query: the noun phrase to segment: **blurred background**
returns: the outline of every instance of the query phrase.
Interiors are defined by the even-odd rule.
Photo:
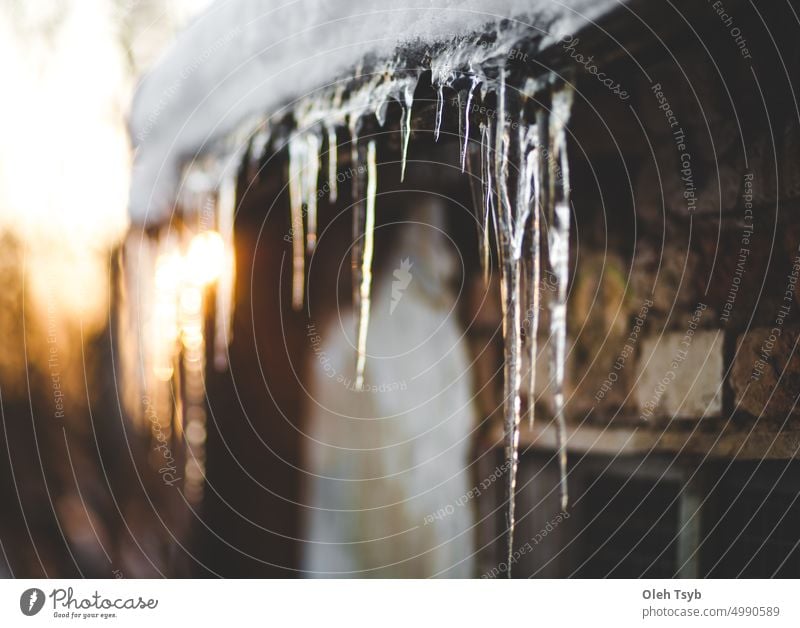
[[[455,6],[442,22],[402,2],[397,24],[413,24],[430,39],[403,49],[409,68],[357,56],[373,44],[371,28],[379,23],[398,42],[388,0],[366,21],[362,2],[219,2],[140,94],[135,117],[130,108],[138,83],[209,2],[184,0],[2,0],[0,20],[0,242],[0,575],[24,577],[347,576],[499,576],[509,570],[507,549],[518,551],[515,576],[794,576],[800,574],[799,462],[800,296],[797,292],[800,124],[792,79],[800,66],[795,3],[726,2],[738,30],[706,2],[493,2],[504,10],[548,7],[581,37],[542,45],[542,31],[503,22],[459,41],[451,31],[463,16]],[[528,294],[539,294],[540,326],[533,334],[533,304],[521,322],[520,408],[537,410],[536,424],[521,426],[515,545],[506,549],[508,494],[505,366],[509,363],[496,246],[479,247],[504,235],[484,215],[491,174],[499,97],[508,88],[508,125],[545,120],[535,158],[571,198],[558,246],[568,260],[560,278],[548,266],[550,224],[541,228],[543,274]],[[127,126],[132,117],[155,148],[142,179],[165,190],[154,218],[146,201],[127,219],[134,151]],[[371,269],[363,354],[366,389],[355,387],[363,269]],[[244,94],[272,103],[233,133]],[[168,150],[184,130],[208,149],[191,154]],[[559,370],[551,344],[554,329],[565,329],[566,364]],[[565,5],[602,7],[596,23],[577,21]],[[566,121],[539,115],[571,91]],[[365,246],[364,206],[376,203],[374,241]],[[336,66],[326,54],[351,49],[358,66]],[[527,80],[546,71],[569,76],[530,88]],[[511,141],[512,153],[535,155],[521,135]],[[213,92],[220,99],[196,116],[195,103]],[[567,162],[548,157],[561,134]],[[623,94],[599,80],[588,54]],[[559,499],[563,473],[571,490],[568,508]],[[556,303],[559,285],[569,285],[568,307]],[[303,241],[313,205],[318,230]],[[318,105],[329,118],[302,125]],[[132,190],[142,201],[155,191],[144,185]],[[374,105],[372,94],[405,96]],[[753,98],[753,77],[763,89],[763,100]],[[177,171],[162,173],[166,154]],[[291,80],[313,86],[300,95]],[[472,66],[490,48],[496,56]]]
[[[180,28],[208,3],[201,0],[46,0],[39,2],[4,0],[0,5],[0,73],[6,86],[0,105],[0,351],[0,404],[2,415],[0,470],[0,545],[0,574],[26,577],[148,575],[167,573],[170,560],[170,534],[145,505],[148,497],[158,500],[158,487],[148,490],[145,481],[137,482],[135,468],[143,446],[125,427],[126,420],[117,400],[110,335],[113,254],[128,228],[127,205],[132,157],[126,122],[133,91],[140,76],[160,57]],[[136,545],[150,546],[146,556]]]

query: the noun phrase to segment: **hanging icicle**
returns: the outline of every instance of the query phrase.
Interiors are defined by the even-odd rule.
[[[337,168],[338,152],[338,144],[336,128],[333,124],[327,125],[328,151],[328,182],[329,202],[332,204],[336,202],[338,197]]]
[[[361,266],[360,305],[360,314],[358,321],[356,380],[356,387],[359,391],[363,388],[366,359],[367,336],[368,332],[372,275],[372,261],[374,250],[375,209],[377,186],[376,149],[375,141],[371,140],[368,145],[367,154],[367,179],[366,218],[364,234],[364,245]]]
[[[541,109],[537,114],[537,121],[526,139],[530,147],[529,159],[533,162],[528,164],[532,172],[526,176],[532,176],[533,182],[532,204],[529,225],[528,238],[530,250],[528,286],[528,306],[531,317],[529,335],[529,393],[528,408],[529,430],[533,429],[535,414],[536,368],[538,353],[538,335],[541,301],[541,213],[543,205],[543,183],[546,179],[546,163],[542,156],[542,150],[546,143],[548,130],[546,113]]]
[[[405,173],[407,162],[408,148],[411,132],[411,119],[416,81],[413,85],[409,84],[405,86],[403,92],[402,113],[400,125],[401,137],[401,182],[404,181]]]
[[[303,200],[307,214],[307,250],[310,254],[316,248],[317,234],[317,187],[319,175],[319,157],[321,145],[320,138],[314,133],[306,133],[305,138],[306,147],[304,154]]]
[[[328,170],[327,174],[330,203],[338,199],[337,162],[337,127],[347,127],[350,135],[350,165],[353,206],[353,243],[351,255],[353,305],[357,319],[362,311],[361,296],[365,225],[364,190],[365,151],[359,144],[359,134],[362,121],[369,113],[374,114],[379,124],[384,126],[390,99],[398,101],[403,109],[400,123],[402,150],[401,178],[405,175],[406,162],[411,130],[410,124],[415,90],[421,73],[419,69],[397,72],[402,59],[395,59],[380,70],[370,73],[371,78],[359,87],[349,90],[345,96],[345,84],[341,83],[331,92],[325,92],[301,101],[294,112],[297,128],[306,130],[291,138],[289,144],[290,161],[289,188],[291,204],[293,255],[292,303],[296,310],[302,307],[305,266],[301,241],[307,239],[307,249],[310,253],[315,246],[317,234],[317,182],[321,139],[313,129],[321,129],[328,137]],[[307,233],[303,235],[303,216],[305,212]],[[362,67],[356,69],[356,78],[362,77]]]
[[[552,115],[540,111],[533,125],[519,112],[519,129],[509,123],[516,103],[508,98],[504,61],[518,40],[511,36],[486,39],[463,37],[435,49],[430,56],[431,83],[437,95],[433,137],[439,141],[445,114],[445,89],[459,90],[459,158],[462,172],[471,170],[470,131],[473,100],[496,90],[496,114],[480,123],[481,198],[476,204],[482,229],[479,246],[484,279],[488,283],[494,245],[500,274],[505,350],[504,418],[506,456],[508,464],[508,551],[513,551],[522,379],[523,309],[528,307],[531,316],[527,350],[531,353],[529,421],[533,423],[541,262],[541,215],[549,219],[546,259],[558,287],[549,302],[553,351],[551,363],[559,443],[562,507],[567,501],[564,393],[570,214],[565,131],[572,100],[571,88],[565,86],[552,93]],[[205,309],[211,277],[199,277],[186,241],[201,236],[206,250],[222,250],[216,282],[214,365],[224,369],[231,337],[234,300],[234,252],[235,168],[219,179],[220,160],[211,154],[187,187],[191,196],[180,203],[184,213],[179,238],[154,238],[141,254],[147,277],[139,289],[137,310],[128,317],[139,322],[140,394],[149,396],[159,408],[175,399],[173,428],[179,436],[182,430],[191,454],[186,467],[187,494],[191,500],[201,495],[205,468]],[[320,175],[320,150],[324,140],[328,149],[326,177],[330,202],[338,201],[338,132],[350,131],[353,210],[352,281],[356,331],[356,387],[364,386],[370,318],[377,182],[376,141],[359,142],[362,121],[373,115],[382,127],[387,120],[392,98],[400,104],[401,181],[406,175],[415,87],[423,68],[408,69],[408,60],[399,57],[362,75],[360,67],[353,82],[343,82],[300,101],[293,112],[298,132],[289,140],[289,183],[292,247],[292,307],[300,309],[304,301],[306,257],[317,246],[318,179]],[[249,157],[258,161],[270,139],[270,128],[261,118],[250,143]],[[208,180],[221,181],[216,192],[216,228],[203,222],[215,190]],[[499,81],[486,80],[496,72]]]
[[[490,262],[490,219],[494,220],[496,215],[494,205],[494,193],[493,186],[491,153],[492,123],[490,118],[485,125],[482,121],[480,126],[481,136],[481,180],[483,184],[483,216],[482,231],[481,260],[485,285],[489,284]]]
[[[468,149],[470,136],[470,119],[471,105],[475,88],[479,82],[477,77],[473,75],[471,84],[468,90],[464,114],[465,123],[464,126],[463,143],[461,151],[461,172],[464,173],[465,169]]]
[[[529,398],[528,409],[529,427],[532,428],[534,419],[536,360],[538,341],[540,261],[540,229],[538,188],[540,160],[538,125],[526,123],[524,108],[519,113],[518,134],[517,142],[519,154],[517,192],[518,216],[528,216],[526,233],[529,245],[527,285],[528,328],[529,370]]]
[[[467,149],[465,162],[475,222],[480,227],[476,229],[477,239],[477,246],[482,274],[485,263],[482,254],[484,239],[484,233],[481,227],[485,226],[484,211],[484,191],[482,179],[476,175],[473,163],[473,151]],[[481,163],[483,163],[483,148],[481,143],[481,149],[479,154]],[[485,273],[483,278],[486,279]]]
[[[302,196],[303,180],[302,165],[304,161],[303,154],[305,150],[305,146],[298,138],[294,137],[289,141],[289,186],[291,225],[292,255],[292,308],[299,311],[302,307],[304,294],[304,276],[305,270],[304,247],[304,233],[302,211]]]
[[[290,175],[289,187],[292,212],[293,242],[294,238],[295,222],[299,213],[301,224],[303,214],[306,214],[306,229],[305,234],[306,248],[309,253],[313,252],[316,245],[317,229],[317,186],[319,175],[321,140],[315,131],[306,131],[295,134],[289,141]],[[297,246],[293,254],[298,255]],[[304,239],[301,234],[300,241]]]
[[[506,113],[506,75],[503,67],[500,72],[497,96],[497,122],[495,131],[494,174],[496,182],[497,196],[498,247],[500,256],[501,284],[501,299],[503,318],[504,352],[504,411],[505,455],[508,472],[507,493],[507,552],[510,567],[512,561],[515,523],[515,498],[519,440],[521,369],[521,277],[522,255],[521,247],[528,210],[519,199],[512,205],[508,189],[509,175],[509,153],[511,141]]]
[[[435,118],[434,139],[437,143],[439,139],[443,116],[444,98],[443,90],[444,88],[443,84],[439,84],[437,90],[437,104]]]
[[[362,197],[362,158],[363,148],[359,148],[358,143],[357,126],[351,121],[350,127],[351,133],[351,165],[352,177],[351,182],[353,203],[352,210],[351,284],[352,288],[352,303],[356,318],[356,328],[360,330],[361,298],[362,264],[364,241],[364,201]]]
[[[566,353],[566,342],[567,286],[569,275],[569,243],[570,221],[569,178],[565,128],[570,116],[573,98],[572,86],[568,84],[553,92],[549,129],[548,179],[548,207],[550,215],[548,229],[548,252],[551,270],[556,281],[556,290],[550,301],[550,334],[553,345],[553,352],[551,365],[554,394],[555,415],[558,428],[558,438],[561,493],[561,506],[564,511],[568,505],[566,430],[566,420],[564,412],[564,388]]]

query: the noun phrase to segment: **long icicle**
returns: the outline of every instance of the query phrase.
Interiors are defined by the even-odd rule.
[[[536,367],[538,352],[538,334],[541,300],[540,288],[541,274],[541,226],[540,219],[543,200],[543,184],[546,180],[546,163],[542,158],[542,149],[546,146],[547,132],[547,119],[545,110],[539,110],[537,114],[537,122],[529,139],[534,143],[531,154],[533,161],[532,166],[533,188],[531,214],[529,222],[530,272],[528,290],[528,305],[531,319],[529,337],[529,394],[528,407],[529,429],[533,429],[535,414]]]
[[[517,220],[519,229],[526,223],[527,231],[519,231],[523,236],[527,235],[530,249],[528,264],[530,268],[527,289],[527,304],[528,310],[526,318],[530,324],[528,336],[529,360],[529,390],[528,409],[529,427],[533,428],[534,414],[537,346],[540,266],[539,239],[538,189],[539,173],[538,129],[536,125],[528,125],[525,121],[524,107],[519,113],[518,142],[519,152],[517,198]]]
[[[497,101],[497,118],[494,161],[498,200],[498,221],[500,225],[498,239],[501,256],[501,294],[503,315],[504,353],[504,410],[505,456],[508,469],[507,496],[507,524],[508,528],[507,543],[507,572],[510,577],[514,546],[516,480],[518,465],[521,371],[520,367],[521,347],[521,316],[520,303],[521,281],[521,252],[518,247],[519,207],[515,213],[512,209],[508,192],[508,159],[510,139],[506,117],[505,69],[501,69]]]
[[[293,257],[292,292],[292,307],[296,310],[300,310],[303,304],[305,263],[304,256],[304,239],[302,209],[303,201],[302,196],[303,182],[302,182],[305,145],[301,138],[293,137],[289,143],[289,186]]]
[[[338,148],[336,128],[333,124],[327,127],[328,149],[328,171],[329,203],[336,203],[338,195],[337,172],[337,166]]]
[[[358,127],[359,121],[356,115],[352,115],[349,126],[351,137],[351,169],[352,175],[351,182],[353,203],[352,208],[353,217],[352,232],[351,267],[352,301],[355,314],[357,318],[356,325],[358,330],[360,326],[359,320],[361,309],[360,289],[361,281],[361,264],[363,251],[364,223],[364,203],[362,197],[362,173],[361,156],[364,148],[359,149]]]
[[[464,90],[460,90],[456,96],[456,104],[458,112],[458,128],[459,146],[463,146],[464,138],[464,117],[465,107],[462,107],[463,103],[462,99],[464,98]],[[462,167],[462,174],[464,171],[464,167]]]
[[[319,157],[321,145],[320,139],[316,133],[306,133],[305,140],[303,183],[303,198],[307,211],[307,250],[310,254],[315,249],[317,238],[317,187],[319,175]]]
[[[443,92],[444,86],[440,83],[437,89],[437,103],[435,119],[434,140],[438,142],[442,123],[444,103],[444,96]]]
[[[549,144],[548,167],[549,205],[552,214],[548,231],[548,251],[551,269],[558,285],[550,302],[551,322],[551,337],[553,341],[553,355],[552,359],[555,413],[558,429],[558,436],[561,500],[561,507],[564,511],[568,505],[566,430],[566,421],[564,409],[564,388],[566,353],[566,307],[569,266],[569,242],[570,220],[569,181],[565,127],[570,116],[573,97],[572,87],[566,85],[552,95],[552,112],[549,123]]]
[[[490,241],[489,220],[495,218],[493,182],[491,165],[491,150],[490,143],[492,135],[491,119],[488,119],[487,124],[481,123],[481,180],[483,184],[483,226],[481,256],[485,285],[489,284],[490,262]]]
[[[364,234],[364,247],[361,268],[360,303],[360,314],[358,322],[358,329],[357,348],[358,352],[356,368],[356,387],[359,391],[363,388],[366,357],[367,336],[369,323],[371,286],[372,278],[372,261],[374,249],[375,208],[377,184],[376,153],[375,141],[371,140],[368,145],[367,154],[367,179],[366,218]]]
[[[480,226],[484,226],[484,201],[483,199],[484,191],[482,183],[483,178],[478,179],[475,175],[473,164],[473,158],[472,151],[468,150],[466,156],[466,172],[468,176],[470,193],[476,224]],[[480,252],[480,263],[483,268],[484,262],[482,250],[484,239],[484,235],[481,228],[476,229],[478,251]],[[480,160],[483,165],[483,149],[481,144]],[[482,189],[477,190],[479,180]]]
[[[470,134],[470,111],[474,90],[478,83],[477,77],[473,76],[467,97],[464,114],[465,118],[465,124],[462,150],[461,151],[461,172],[464,174]]]
[[[411,131],[411,120],[414,96],[414,88],[407,84],[404,88],[404,101],[402,104],[402,115],[400,124],[402,149],[401,150],[401,175],[400,179],[402,183],[404,180],[407,163],[408,148]]]

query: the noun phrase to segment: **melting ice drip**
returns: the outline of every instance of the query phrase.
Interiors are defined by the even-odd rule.
[[[295,310],[301,310],[303,303],[305,268],[305,252],[314,253],[317,237],[317,202],[321,139],[313,130],[295,134],[289,141],[289,184],[293,256],[292,305]],[[303,216],[304,212],[306,216],[306,224],[304,232]]]
[[[376,152],[375,141],[371,140],[368,145],[367,156],[367,165],[368,175],[366,205],[366,217],[363,237],[364,244],[361,262],[360,309],[357,318],[358,323],[356,377],[356,389],[361,390],[364,384],[364,374],[366,362],[366,352],[370,305],[371,301],[372,263],[374,248],[375,206],[377,186]]]
[[[445,115],[444,90],[466,85],[459,95],[460,166],[470,171],[470,113],[478,86],[483,100],[493,91],[497,99],[496,116],[486,116],[479,124],[480,181],[481,185],[479,254],[484,274],[488,281],[491,264],[491,232],[495,233],[501,282],[504,342],[504,425],[508,480],[508,558],[513,556],[515,500],[521,406],[523,301],[531,316],[527,337],[530,360],[528,416],[533,424],[541,259],[541,216],[547,216],[547,262],[556,282],[555,294],[549,301],[552,347],[551,372],[558,432],[562,508],[567,502],[564,391],[570,214],[565,125],[571,112],[572,92],[568,85],[554,90],[530,79],[517,98],[508,99],[505,60],[519,38],[498,36],[491,44],[480,39],[460,38],[430,56],[431,81],[437,95],[434,134],[438,141]],[[315,96],[303,99],[293,111],[297,129],[289,141],[289,182],[292,237],[292,306],[299,310],[304,303],[305,257],[316,248],[318,190],[323,141],[327,144],[327,181],[329,201],[338,201],[338,130],[349,132],[353,212],[352,283],[357,338],[356,385],[362,387],[366,368],[377,186],[376,147],[374,140],[361,144],[359,135],[365,115],[373,115],[383,127],[390,99],[400,104],[401,179],[405,177],[415,90],[422,68],[409,69],[401,55],[372,74],[357,69],[358,85],[339,84]],[[128,288],[140,309],[128,318],[144,317],[148,331],[140,336],[140,363],[145,374],[143,390],[157,390],[151,379],[171,382],[185,406],[175,404],[176,427],[184,426],[197,461],[202,460],[198,441],[205,439],[205,409],[202,390],[205,340],[202,336],[202,287],[187,281],[161,284],[156,267],[165,259],[181,259],[179,245],[159,243],[142,243],[128,270],[144,270],[147,276]],[[233,305],[233,233],[234,179],[228,176],[217,189],[216,223],[222,251],[217,284],[215,366],[226,367]],[[251,153],[261,154],[268,140],[262,132],[251,140]],[[534,96],[542,93],[533,122],[527,114]],[[511,109],[518,110],[518,122],[512,126]],[[186,381],[177,381],[181,371]]]
[[[549,145],[551,170],[548,180],[550,191],[548,195],[548,210],[551,217],[548,232],[548,248],[551,270],[556,280],[556,293],[550,303],[551,325],[551,337],[553,344],[552,366],[553,370],[555,415],[558,427],[559,459],[561,486],[561,509],[566,510],[568,499],[567,483],[566,422],[564,411],[564,385],[566,354],[567,285],[569,276],[569,233],[570,229],[569,174],[566,146],[565,126],[571,113],[573,93],[569,87],[553,93],[549,130],[550,141]]]

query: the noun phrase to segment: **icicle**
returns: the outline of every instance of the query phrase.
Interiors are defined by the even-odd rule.
[[[461,155],[461,172],[464,173],[468,148],[470,132],[470,111],[474,90],[478,82],[477,76],[473,76],[467,97],[464,114],[465,118],[465,125]]]
[[[508,191],[508,174],[510,137],[509,137],[507,121],[505,117],[505,70],[502,70],[500,76],[500,84],[497,97],[498,101],[497,112],[498,118],[495,130],[495,153],[494,157],[495,177],[498,201],[499,218],[510,237],[509,244],[513,246],[515,239],[513,230],[514,228],[511,204]]]
[[[337,175],[338,140],[337,141],[336,127],[332,125],[327,127],[328,147],[328,174],[329,202],[334,204],[337,200],[338,194]]]
[[[404,181],[405,172],[407,163],[408,146],[411,132],[411,119],[412,113],[415,82],[414,85],[406,85],[404,88],[404,100],[402,104],[402,115],[400,125],[402,150],[401,155],[401,174],[400,181]]]
[[[366,357],[367,334],[368,330],[372,273],[371,269],[374,245],[375,208],[377,185],[376,152],[375,141],[371,140],[368,145],[367,156],[367,186],[366,209],[366,221],[364,235],[364,246],[361,267],[360,306],[360,315],[358,321],[356,380],[356,387],[359,391],[363,388]]]
[[[539,233],[540,227],[538,205],[539,158],[540,154],[538,147],[538,127],[534,125],[526,125],[524,109],[519,113],[518,136],[519,156],[517,190],[517,210],[516,219],[523,222],[527,221],[527,233],[530,249],[530,257],[528,261],[530,272],[527,288],[527,304],[530,317],[530,324],[528,344],[530,355],[529,386],[529,404],[528,409],[529,427],[533,427],[534,413],[535,368],[538,340],[540,255],[539,242]]]
[[[356,170],[359,163],[358,152],[359,132],[360,124],[360,114],[354,112],[350,114],[348,125],[351,139],[351,167]]]
[[[299,246],[293,246],[295,273],[303,269],[303,259],[298,261],[297,256],[302,253],[303,240],[306,239],[306,248],[309,253],[315,249],[317,233],[317,188],[319,171],[321,139],[314,131],[295,134],[289,141],[290,175],[289,187],[292,212],[292,239],[293,243],[299,240]],[[302,280],[300,286],[299,302],[294,299],[298,295],[293,292],[293,303],[296,309],[302,306]],[[302,220],[304,209],[306,214],[306,233],[304,238]],[[293,284],[295,291],[298,284]]]
[[[490,217],[495,217],[494,204],[494,195],[491,162],[491,154],[490,141],[492,132],[490,119],[487,124],[481,123],[481,179],[483,183],[483,215],[481,257],[485,284],[488,285],[490,268],[490,240],[489,223]]]
[[[457,93],[456,98],[456,103],[458,114],[458,130],[459,146],[463,145],[464,131],[464,118],[465,108],[461,107],[464,103],[462,101],[463,94],[463,90]],[[462,173],[464,172],[464,168],[462,168]]]
[[[505,340],[504,397],[505,429],[505,453],[508,470],[508,504],[507,508],[508,530],[508,549],[509,567],[513,554],[513,548],[515,521],[515,494],[518,459],[520,409],[520,398],[519,394],[521,383],[520,361],[521,351],[520,326],[521,322],[520,308],[521,276],[519,263],[507,258],[508,250],[504,249],[502,256],[501,295],[503,308],[503,331]],[[508,238],[506,233],[502,239]]]
[[[303,154],[305,147],[299,138],[295,136],[289,142],[289,186],[293,258],[292,291],[292,306],[296,311],[302,308],[304,293],[304,272],[305,274],[303,219],[302,214],[302,193],[303,183],[302,178]]]
[[[476,177],[473,165],[473,156],[472,151],[468,150],[466,154],[466,171],[468,178],[473,211],[475,215],[476,224],[480,226],[484,226],[484,203],[483,196],[484,192],[482,178]],[[482,227],[476,230],[477,238],[477,245],[482,270],[485,265],[482,252],[484,239],[484,235]],[[480,159],[481,167],[481,171],[483,171],[483,150],[481,145]],[[480,184],[480,190],[477,189]]]
[[[351,181],[353,202],[352,209],[353,215],[351,265],[352,301],[356,319],[357,328],[361,326],[359,320],[361,309],[360,287],[361,283],[361,266],[364,242],[364,204],[360,194],[362,185],[360,152],[358,144],[357,123],[351,118],[350,122],[351,142],[351,169],[353,173]]]
[[[233,174],[223,177],[219,187],[217,205],[217,228],[223,242],[222,268],[217,282],[216,295],[216,305],[214,347],[214,364],[216,369],[221,370],[227,367],[228,348],[232,340],[232,329],[234,302],[235,269],[234,226],[236,182]]]
[[[319,156],[321,144],[320,139],[315,133],[308,133],[305,137],[306,147],[304,153],[305,158],[303,184],[303,201],[307,209],[307,249],[310,254],[316,246],[317,234],[317,187],[319,175]]]
[[[494,166],[498,200],[498,223],[500,227],[498,237],[500,257],[504,345],[504,411],[505,455],[508,472],[507,492],[508,556],[508,566],[512,564],[515,521],[515,498],[519,440],[521,369],[521,265],[521,234],[524,224],[524,208],[520,207],[519,198],[516,208],[512,208],[508,192],[509,147],[510,141],[506,116],[505,69],[501,69],[497,100],[497,122],[495,134]]]
[[[541,149],[542,145],[542,134],[546,135],[547,131],[546,118],[542,119],[540,111],[537,115],[537,124],[530,129],[527,141],[533,143],[526,165],[530,168],[531,172],[525,176],[529,185],[531,175],[533,180],[533,191],[527,197],[532,199],[531,215],[529,222],[530,270],[528,289],[528,306],[531,316],[529,338],[529,404],[528,409],[529,429],[533,429],[535,410],[536,365],[538,351],[538,336],[540,301],[541,253],[541,236],[540,215],[542,204],[542,182],[544,178],[545,162],[542,158]]]
[[[548,191],[548,204],[551,215],[548,233],[548,252],[551,269],[556,281],[556,291],[550,302],[551,326],[550,333],[553,343],[552,368],[555,414],[558,427],[559,461],[561,480],[561,510],[566,509],[568,501],[567,479],[566,422],[564,411],[564,387],[566,352],[566,305],[569,268],[569,242],[570,220],[569,181],[565,126],[570,116],[573,96],[572,87],[566,85],[552,95],[552,112],[549,122]]]
[[[444,99],[443,88],[444,90],[443,84],[439,83],[437,91],[437,105],[435,119],[434,138],[437,143],[439,139],[443,115]]]

